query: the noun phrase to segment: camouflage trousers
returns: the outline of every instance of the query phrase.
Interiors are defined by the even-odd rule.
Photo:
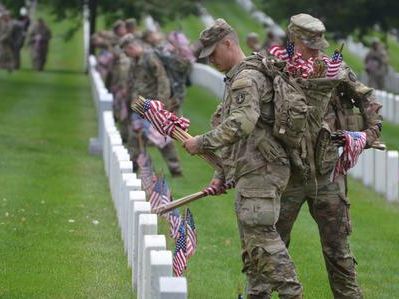
[[[278,164],[269,164],[261,168],[243,176],[238,181],[236,187],[237,192],[236,199],[236,212],[242,248],[243,272],[247,275],[248,284],[247,291],[249,298],[253,297],[262,299],[271,298],[273,291],[277,292],[281,298],[302,298],[302,287],[297,278],[295,268],[287,250],[276,229],[275,224],[278,218],[280,206],[280,196],[288,181],[289,175],[289,167]]]
[[[335,298],[343,299],[363,298],[361,291],[356,278],[355,264],[355,260],[351,253],[349,245],[348,238],[351,232],[351,225],[349,213],[349,203],[345,195],[345,186],[343,177],[338,177],[336,183],[330,182],[329,175],[325,175],[318,178],[316,182],[306,184],[296,179],[298,176],[292,175],[288,185],[281,198],[281,206],[280,215],[277,225],[277,230],[280,234],[283,241],[288,247],[290,242],[290,236],[293,225],[304,202],[307,201],[308,206],[310,213],[318,226],[322,249],[327,270],[331,289]]]
[[[158,148],[161,154],[167,165],[169,170],[172,175],[181,175],[182,171],[177,151],[173,141],[162,148]],[[128,135],[129,135],[128,140],[128,147],[129,151],[133,164],[134,171],[137,171],[137,166],[136,162],[141,150],[139,140],[138,133],[134,131],[129,126]],[[145,147],[148,140],[142,137],[142,146]]]

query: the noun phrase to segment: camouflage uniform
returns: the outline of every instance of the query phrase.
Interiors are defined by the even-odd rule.
[[[45,24],[43,20],[39,19],[39,20],[33,27],[29,34],[29,38],[28,42],[31,47],[31,53],[33,68],[40,71],[43,70],[47,58],[49,42],[52,37],[51,29]]]
[[[346,195],[346,184],[344,176],[338,177],[335,182],[331,182],[330,175],[338,159],[338,148],[328,139],[317,138],[319,142],[312,141],[313,150],[316,154],[314,158],[316,169],[316,177],[312,180],[303,181],[301,174],[292,169],[292,173],[287,187],[282,195],[280,215],[277,225],[277,229],[286,245],[290,244],[290,235],[294,223],[304,202],[307,202],[310,213],[318,225],[322,249],[329,278],[330,285],[333,292],[334,298],[362,298],[362,294],[356,278],[355,261],[349,247],[348,237],[351,232],[351,225],[349,213],[349,201]],[[380,134],[378,127],[381,121],[378,112],[381,106],[376,102],[371,89],[365,86],[357,80],[351,69],[343,63],[339,76],[343,80],[334,90],[324,117],[324,127],[332,132],[338,129],[351,130],[364,130],[367,135],[367,142],[369,146],[377,139]],[[309,33],[316,24],[323,25],[320,21],[307,15],[299,21],[291,19],[290,26],[294,26]],[[321,133],[320,128],[314,128],[310,135],[315,136]],[[310,41],[310,46],[317,42],[323,46],[323,41],[317,40]],[[319,30],[314,36],[318,34],[322,38],[323,30]],[[363,119],[366,125],[361,124]],[[359,114],[353,113],[358,110]]]
[[[365,58],[365,63],[366,71],[368,75],[368,86],[379,89],[384,89],[385,83],[385,78],[388,73],[388,55],[385,50],[382,44],[375,40],[372,45],[371,49],[367,54]]]
[[[132,100],[136,98],[140,95],[146,98],[155,98],[161,100],[167,108],[170,106],[170,84],[164,68],[158,57],[150,50],[146,50],[138,59],[132,62],[128,76],[128,99]],[[172,175],[181,175],[181,167],[177,152],[173,142],[169,142],[165,147],[159,149]],[[136,161],[140,151],[138,141],[137,134],[132,127],[129,131],[129,144],[131,147],[131,152],[132,160]],[[131,120],[131,115],[129,115],[129,119]]]
[[[242,247],[243,272],[247,274],[248,284],[247,291],[250,298],[271,298],[272,292],[277,291],[281,298],[302,298],[302,288],[296,277],[295,269],[285,246],[276,230],[275,224],[278,218],[280,206],[280,197],[288,181],[290,171],[288,159],[285,151],[272,135],[273,111],[273,90],[272,83],[259,71],[245,68],[245,60],[231,69],[226,75],[226,83],[224,99],[219,111],[220,124],[210,131],[198,137],[199,146],[202,151],[212,151],[219,150],[223,163],[223,173],[216,173],[219,178],[227,180],[235,179],[236,185],[236,212]],[[201,40],[205,47],[200,56],[212,53],[207,47],[220,40],[233,30],[224,20],[218,19],[212,27],[201,33]]]
[[[14,60],[12,48],[12,22],[10,18],[9,20],[9,15],[4,15],[0,20],[0,68],[6,69],[10,71],[13,70],[14,66]]]

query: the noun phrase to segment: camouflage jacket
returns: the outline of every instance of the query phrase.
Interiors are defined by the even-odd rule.
[[[151,51],[145,51],[142,56],[131,64],[128,77],[128,94],[131,99],[135,99],[139,95],[140,95],[146,98],[155,98],[161,100],[167,107],[169,103],[170,93],[170,83],[164,68],[158,57]]]
[[[272,82],[268,79],[259,71],[252,69],[245,69],[245,60],[231,69],[226,75],[226,81],[225,92],[222,104],[220,106],[220,120],[215,128],[199,137],[200,148],[204,151],[211,151],[220,150],[220,155],[223,162],[223,166],[224,174],[216,174],[228,180],[236,179],[263,166],[269,161],[278,161],[288,164],[288,159],[285,151],[272,135],[272,126],[274,119],[273,91]]]
[[[333,132],[337,130],[364,131],[367,136],[367,142],[366,147],[370,147],[380,136],[380,130],[382,123],[382,118],[379,114],[382,104],[378,103],[373,93],[373,89],[366,86],[358,80],[352,70],[345,64],[343,63],[339,76],[343,80],[334,90],[329,104],[324,119],[329,131]],[[338,158],[338,150],[336,146],[329,142],[321,157],[316,157],[322,165],[319,165],[319,171],[322,174],[331,172]]]

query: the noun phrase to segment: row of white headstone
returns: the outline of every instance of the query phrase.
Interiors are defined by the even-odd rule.
[[[371,149],[367,149],[362,153],[356,166],[349,173],[355,178],[363,181],[365,185],[374,189],[379,193],[383,195],[390,201],[399,201],[399,163],[397,151],[382,151]],[[224,76],[219,72],[207,65],[199,64],[195,64],[191,75],[190,80],[194,85],[198,85],[205,88],[221,99],[224,91]],[[382,99],[383,108],[381,112],[384,117],[395,123],[399,123],[399,98],[383,91],[376,91],[376,95],[378,99]]]
[[[89,64],[89,72],[91,80],[92,94],[98,113],[98,122],[99,129],[97,138],[91,140],[91,147],[95,146],[97,150],[92,152],[102,153],[104,168],[109,184],[111,195],[115,209],[123,243],[125,253],[127,257],[127,266],[132,269],[132,290],[136,292],[137,298],[144,299],[160,298],[165,299],[187,299],[187,282],[185,277],[173,277],[172,270],[172,252],[166,249],[166,236],[158,234],[158,216],[152,213],[150,205],[142,188],[141,181],[133,171],[128,151],[122,143],[122,138],[113,118],[112,110],[112,96],[106,90],[103,82],[99,74],[95,69],[96,61],[94,57],[90,57]]]

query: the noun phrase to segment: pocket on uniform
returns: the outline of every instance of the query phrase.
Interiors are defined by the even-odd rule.
[[[279,207],[276,203],[276,190],[242,189],[239,192],[241,197],[240,202],[238,208],[238,217],[240,221],[243,225],[250,226],[267,226],[274,225],[278,219],[279,211]]]
[[[340,199],[344,202],[344,206],[343,210],[342,221],[344,221],[345,226],[347,235],[349,236],[352,232],[352,226],[349,208],[350,208],[350,204],[348,200],[343,194],[339,194]]]

